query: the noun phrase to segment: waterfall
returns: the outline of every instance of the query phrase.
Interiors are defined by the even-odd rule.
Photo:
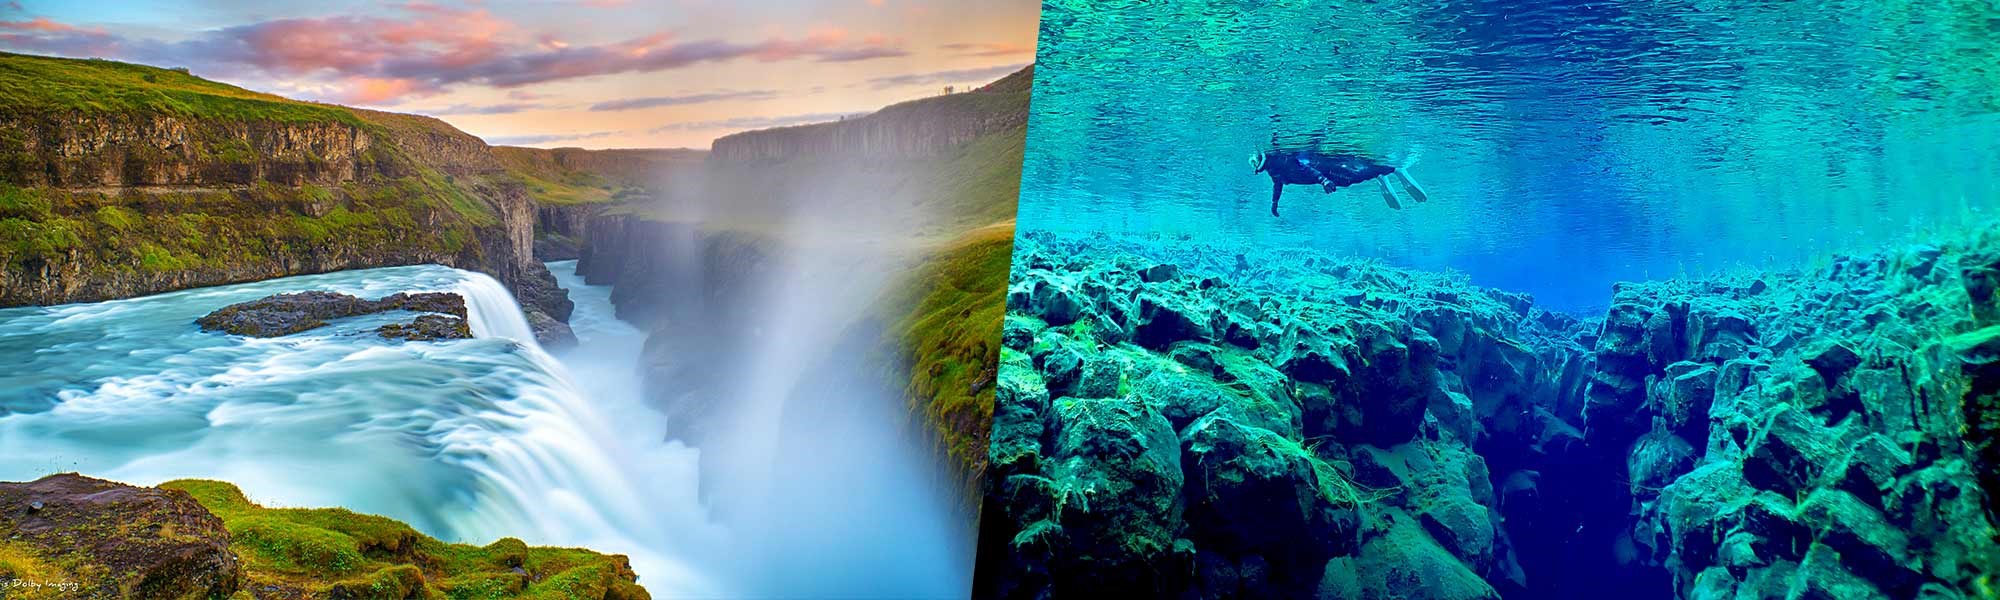
[[[235,482],[255,501],[269,506],[336,507],[398,519],[445,541],[484,545],[501,538],[629,555],[645,587],[658,597],[715,597],[728,595],[688,558],[726,543],[725,531],[709,522],[694,493],[696,450],[660,439],[658,417],[631,393],[613,394],[601,385],[618,379],[602,369],[578,378],[536,344],[513,297],[493,278],[434,264],[300,276],[98,303],[0,310],[0,361],[12,366],[0,378],[0,480],[25,481],[65,470],[145,486],[186,477]],[[375,298],[393,293],[451,290],[464,294],[475,339],[428,342],[387,341],[372,330],[407,315],[367,315],[281,338],[259,339],[202,331],[192,323],[209,310],[270,295],[314,289]],[[586,307],[597,320],[610,319],[608,303]],[[630,361],[600,361],[630,375]]]
[[[476,337],[485,338],[495,337],[508,338],[539,349],[538,344],[522,310],[509,290],[495,278],[481,273],[467,273],[465,280],[458,285],[456,291],[466,299],[468,324]]]

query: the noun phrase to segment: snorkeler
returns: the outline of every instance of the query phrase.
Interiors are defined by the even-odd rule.
[[[1257,173],[1268,173],[1273,182],[1271,214],[1278,217],[1278,204],[1285,185],[1320,185],[1326,194],[1338,189],[1371,180],[1377,182],[1387,205],[1393,209],[1402,208],[1397,193],[1389,184],[1389,179],[1397,180],[1406,194],[1419,203],[1427,201],[1427,194],[1406,174],[1407,164],[1400,168],[1388,166],[1369,158],[1353,154],[1329,154],[1306,150],[1295,151],[1269,150],[1253,154],[1248,160]]]

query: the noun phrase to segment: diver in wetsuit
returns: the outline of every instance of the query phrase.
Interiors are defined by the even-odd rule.
[[[1394,179],[1412,199],[1418,202],[1427,202],[1427,195],[1406,173],[1407,164],[1403,169],[1386,165],[1374,159],[1354,154],[1331,154],[1308,150],[1269,150],[1253,154],[1249,161],[1257,173],[1268,173],[1273,182],[1271,209],[1273,217],[1278,216],[1278,205],[1285,185],[1318,185],[1328,194],[1338,189],[1371,180],[1377,181],[1386,203],[1393,209],[1402,208],[1396,192],[1390,187],[1389,180]]]

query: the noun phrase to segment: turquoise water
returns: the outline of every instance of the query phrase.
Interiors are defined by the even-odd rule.
[[[694,496],[696,451],[660,439],[661,416],[640,402],[631,365],[642,337],[612,317],[607,287],[582,288],[574,320],[583,346],[549,355],[536,345],[512,294],[489,276],[440,266],[426,265],[308,275],[96,303],[0,310],[0,426],[0,481],[24,481],[68,471],[145,486],[180,478],[222,479],[237,484],[254,500],[270,506],[339,507],[396,518],[440,539],[483,545],[501,537],[629,554],[644,586],[663,597],[719,594],[719,584],[690,565],[728,541]],[[335,321],[328,327],[262,340],[199,330],[193,320],[224,305],[309,288],[375,298],[399,292],[454,291],[466,296],[474,339],[428,343],[393,342],[372,332],[382,323],[408,320],[409,313],[372,315]]]
[[[2000,199],[2000,7],[1980,2],[1916,2],[1490,1],[1396,0],[1332,4],[1267,0],[1197,3],[1055,1],[1045,4],[1020,210],[1022,231],[1152,236],[1258,247],[1301,245],[1418,268],[1461,270],[1479,284],[1533,293],[1545,305],[1575,309],[1602,306],[1614,281],[1667,278],[1739,267],[1788,267],[1840,250],[1872,248],[1923,232],[1983,221]],[[1267,213],[1271,182],[1245,164],[1249,153],[1274,145],[1360,151],[1410,168],[1432,200],[1391,211],[1371,184],[1327,194],[1303,185],[1287,189],[1282,218]]]

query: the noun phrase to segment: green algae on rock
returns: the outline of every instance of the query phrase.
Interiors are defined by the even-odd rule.
[[[977,593],[983,597],[1082,597],[1131,592],[1185,597],[1464,598],[1530,597],[1735,598],[1989,598],[2000,569],[1993,503],[2000,479],[2000,317],[1992,284],[2000,235],[1983,230],[1961,238],[1836,260],[1806,271],[1619,285],[1604,316],[1585,320],[1537,309],[1526,296],[1473,287],[1461,278],[1285,249],[1255,257],[1185,244],[1028,234],[1017,251],[1005,322]],[[1081,403],[1121,407],[1116,419],[1073,409]],[[1148,435],[1149,423],[1165,423],[1173,436]],[[1085,446],[1061,442],[1081,435],[1105,441]],[[1176,448],[1177,462],[1149,458]]]
[[[440,542],[394,520],[337,509],[266,508],[251,502],[233,485],[216,481],[178,480],[151,489],[62,473],[30,483],[0,483],[0,581],[11,597],[204,598],[302,599],[307,598],[503,598],[627,600],[649,598],[624,557],[574,549],[532,547],[508,537],[483,547]]]

